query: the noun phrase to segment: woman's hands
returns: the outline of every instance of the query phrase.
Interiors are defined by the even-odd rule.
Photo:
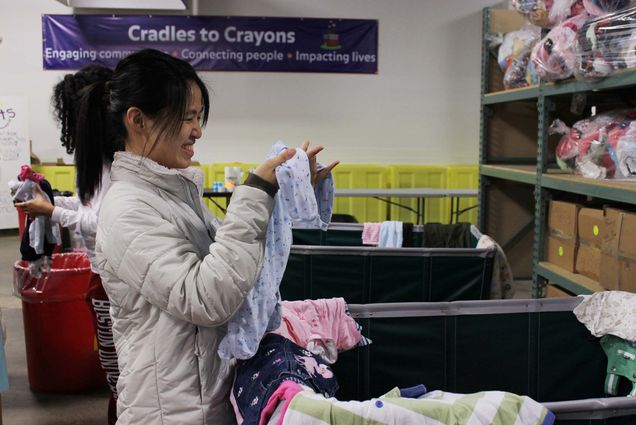
[[[15,204],[16,207],[21,209],[25,213],[31,217],[35,217],[41,215],[45,215],[50,217],[53,213],[54,207],[50,202],[46,200],[41,192],[38,187],[35,197],[31,200]]]
[[[260,165],[254,170],[254,174],[274,185],[277,186],[277,181],[275,171],[276,167],[282,164],[289,159],[291,159],[296,153],[296,148],[291,148],[285,150],[275,157],[267,160]]]
[[[310,141],[305,141],[300,148],[305,151],[309,160],[312,186],[315,187],[339,164],[339,161],[335,161],[318,171],[317,168],[317,154],[325,148],[320,145],[309,149]],[[293,157],[296,153],[296,148],[291,148],[282,152],[277,156],[266,161],[256,168],[253,173],[272,184],[277,185],[277,181],[275,173],[275,168]]]
[[[339,164],[339,161],[335,161],[323,168],[319,172],[317,169],[317,154],[323,150],[324,148],[321,144],[311,149],[308,148],[310,143],[307,139],[300,148],[305,151],[309,160],[312,186],[315,188],[321,181],[325,179],[330,172]]]

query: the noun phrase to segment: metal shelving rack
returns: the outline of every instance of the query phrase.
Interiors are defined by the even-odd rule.
[[[502,182],[513,182],[517,184],[533,186],[534,204],[532,229],[534,233],[532,253],[532,265],[533,297],[541,297],[546,283],[549,281],[575,294],[587,294],[603,290],[598,283],[582,275],[571,273],[544,261],[547,204],[555,191],[577,194],[604,200],[636,205],[636,183],[626,182],[597,181],[548,169],[548,131],[550,113],[555,109],[554,96],[616,89],[636,85],[636,70],[623,71],[598,82],[590,82],[574,80],[557,84],[553,83],[543,83],[525,88],[493,92],[489,93],[489,57],[487,35],[490,31],[501,31],[502,25],[493,21],[515,11],[493,8],[484,8],[483,15],[481,107],[480,132],[480,183],[479,190],[480,212],[479,216],[481,228],[488,234],[487,218],[489,211],[488,189]],[[507,162],[495,161],[488,157],[489,129],[488,123],[494,113],[493,109],[499,105],[505,105],[513,102],[528,102],[536,104],[536,144],[537,148],[536,165],[529,165],[520,160]]]

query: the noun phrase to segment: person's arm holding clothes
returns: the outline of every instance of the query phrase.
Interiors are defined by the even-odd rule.
[[[52,221],[72,231],[80,233],[83,238],[88,234],[94,237],[97,229],[97,213],[95,209],[91,208],[80,208],[81,202],[78,196],[57,196],[55,199],[55,205],[50,215]]]
[[[264,177],[256,175],[248,177],[245,184],[236,188],[225,218],[216,232],[215,242],[210,245],[209,253],[201,259],[195,246],[188,240],[180,229],[161,214],[161,202],[153,205],[128,198],[115,210],[105,209],[100,216],[99,229],[98,256],[109,259],[105,271],[114,274],[126,284],[136,289],[149,302],[179,319],[202,326],[218,326],[226,323],[239,307],[256,280],[263,260],[265,237],[269,219],[274,205],[274,195],[277,187],[273,170],[275,166],[292,156],[294,151],[290,150],[269,161],[257,169]],[[110,202],[119,202],[116,198],[111,197]]]
[[[97,230],[98,213],[104,196],[110,185],[110,172],[108,167],[103,167],[100,186],[95,191],[91,199],[86,205],[82,205],[80,198],[78,196],[66,197],[55,197],[55,206],[52,212],[51,217],[52,221],[74,232],[79,233],[83,240],[94,240]]]
[[[39,193],[34,199],[20,204],[23,209],[28,215],[33,216],[43,215],[51,217],[51,221],[74,232],[78,232],[83,238],[94,239],[97,229],[98,208],[102,198],[103,192],[99,192],[91,201],[91,206],[87,208],[81,208],[81,200],[76,196],[57,196],[54,198],[55,202],[55,207]]]
[[[59,208],[73,211],[77,211],[81,204],[79,197],[75,196],[54,196],[55,203],[55,207],[59,207]]]

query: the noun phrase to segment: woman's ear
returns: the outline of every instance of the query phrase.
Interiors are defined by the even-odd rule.
[[[146,125],[144,121],[145,117],[143,113],[139,108],[135,107],[131,107],[126,111],[125,120],[125,125],[129,132],[138,133],[144,132]]]

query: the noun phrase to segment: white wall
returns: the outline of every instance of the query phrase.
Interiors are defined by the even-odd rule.
[[[211,118],[203,137],[197,144],[195,159],[203,163],[232,161],[259,162],[273,142],[281,138],[291,145],[300,144],[305,138],[328,147],[321,159],[325,162],[336,159],[349,163],[476,164],[479,136],[479,121],[481,8],[493,4],[496,0],[321,0],[190,0],[190,13],[204,15],[269,16],[379,19],[379,73],[375,75],[215,72],[201,73],[212,92]],[[0,95],[25,95],[29,98],[30,130],[34,152],[45,162],[61,157],[70,162],[59,142],[58,129],[51,115],[50,98],[53,86],[65,72],[42,70],[41,14],[70,14],[74,11],[53,0],[20,0],[16,1],[0,0],[0,19]],[[94,13],[105,12],[82,10],[77,13]]]

